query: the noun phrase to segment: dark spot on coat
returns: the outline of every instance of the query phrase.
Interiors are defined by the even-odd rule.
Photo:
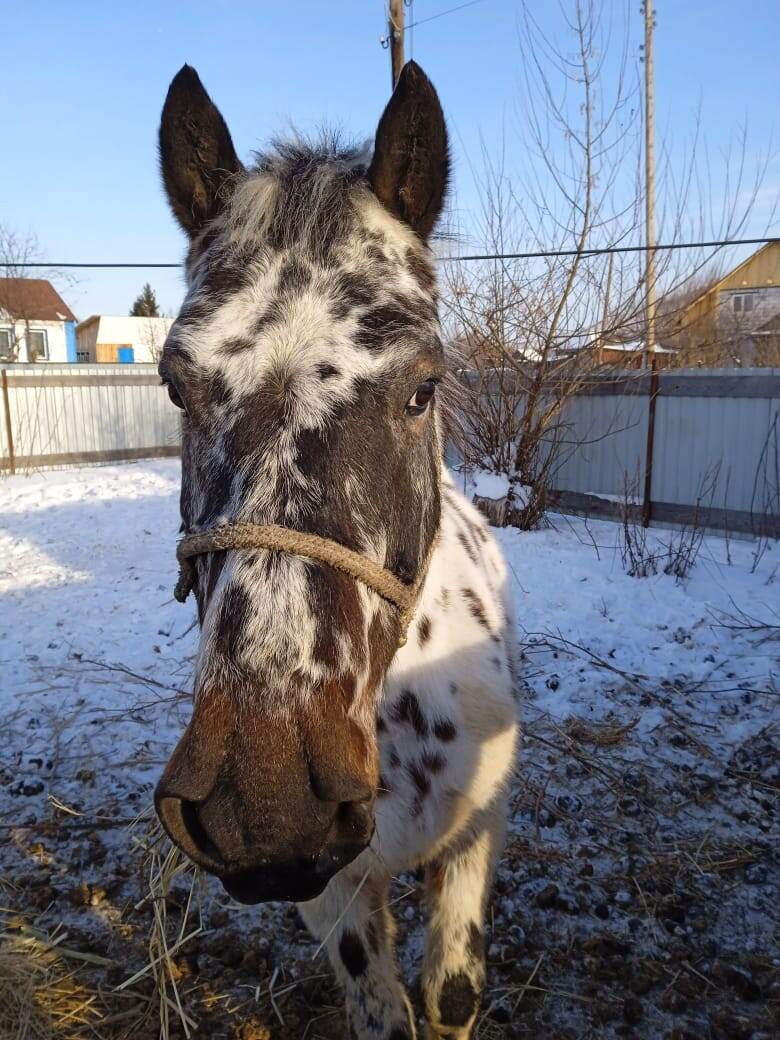
[[[387,728],[386,723],[384,719],[381,715],[377,715],[376,720],[376,726],[377,732],[385,732]]]
[[[485,944],[484,935],[481,929],[475,922],[471,922],[469,926],[469,936],[467,944],[467,950],[473,963],[478,964],[483,964],[485,957]]]
[[[378,353],[384,350],[391,342],[410,330],[413,325],[413,321],[410,315],[401,308],[389,304],[375,307],[363,314],[359,320],[356,337],[358,344],[373,353]]]
[[[446,766],[446,758],[439,752],[426,752],[421,759],[422,765],[433,774],[439,773]]]
[[[392,792],[386,779],[380,774],[378,781],[377,794],[377,798],[383,798]]]
[[[453,722],[448,719],[437,719],[434,723],[433,728],[433,732],[437,739],[445,743],[453,741],[457,734],[457,730]]]
[[[315,366],[318,375],[320,379],[325,380],[332,378],[340,374],[339,370],[333,365],[325,363],[319,363]]]
[[[345,930],[339,942],[339,955],[346,969],[352,978],[356,979],[364,973],[368,964],[368,960],[364,946],[358,935],[350,930]]]
[[[499,673],[502,669],[502,663],[499,657],[492,657],[491,660],[492,663],[496,669]]]
[[[423,740],[428,734],[429,728],[428,723],[420,707],[419,700],[411,690],[404,690],[401,696],[392,708],[392,716],[396,722],[411,724],[419,737]]]
[[[420,796],[424,797],[430,792],[431,786],[430,779],[420,763],[413,762],[407,767],[409,775],[417,790]]]
[[[390,764],[393,768],[397,768],[401,763],[400,758],[394,746],[389,753],[389,760]]]
[[[420,619],[418,626],[418,638],[419,646],[422,647],[430,640],[432,624],[430,617],[423,615]]]
[[[286,293],[294,291],[299,291],[309,285],[312,278],[311,271],[299,261],[295,259],[288,259],[283,265],[280,271],[278,281],[278,291],[282,293]]]
[[[478,1009],[479,1001],[479,995],[465,972],[460,972],[445,979],[439,998],[439,1015],[442,1025],[449,1027],[465,1027],[470,1021]]]
[[[247,592],[239,586],[231,585],[224,592],[219,608],[219,613],[215,626],[215,648],[219,654],[231,661],[235,661],[243,644],[244,636],[252,610],[250,598]]]
[[[489,621],[488,621],[484,605],[480,597],[471,588],[463,588],[462,593],[468,604],[470,612],[480,625],[487,631],[491,632]]]
[[[457,532],[457,538],[463,547],[470,560],[475,564],[478,564],[479,560],[478,554],[467,538],[463,530],[459,529]]]
[[[267,332],[273,326],[279,324],[283,321],[284,313],[281,303],[277,300],[272,300],[262,314],[255,318],[250,327],[250,333],[254,336]]]
[[[334,318],[339,319],[346,318],[355,308],[370,305],[376,294],[376,289],[372,282],[365,278],[356,274],[344,271],[340,271],[337,275],[333,287],[334,298],[331,307],[331,312]]]
[[[220,345],[221,352],[229,356],[234,356],[253,349],[254,347],[254,341],[247,337],[231,337]]]
[[[432,293],[435,288],[435,276],[431,265],[426,258],[419,250],[409,247],[406,251],[405,257],[407,265],[411,273],[425,293]]]
[[[453,683],[450,683],[450,692],[453,696],[457,695],[458,691],[458,686],[455,682],[451,682]]]

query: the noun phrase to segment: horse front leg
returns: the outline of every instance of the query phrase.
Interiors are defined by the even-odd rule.
[[[394,954],[395,925],[388,908],[389,878],[369,877],[362,881],[352,873],[350,877],[336,876],[321,896],[298,907],[307,927],[320,942],[324,941],[331,964],[345,992],[349,1035],[352,1040],[416,1040],[414,1017],[407,995],[400,980]]]
[[[471,1040],[478,1013],[485,977],[484,917],[497,857],[504,842],[506,806],[502,797],[499,804],[480,821],[480,826],[468,838],[461,837],[456,846],[441,853],[426,869],[426,885],[430,916],[423,968],[423,991],[428,1025],[427,1037],[432,1040]]]

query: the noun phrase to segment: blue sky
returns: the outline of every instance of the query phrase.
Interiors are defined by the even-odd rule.
[[[184,61],[194,65],[226,119],[242,159],[290,122],[305,130],[327,121],[361,137],[371,136],[389,91],[389,56],[378,43],[384,29],[382,0],[356,0],[328,5],[292,0],[282,3],[236,0],[165,0],[112,4],[85,0],[13,3],[1,0],[4,46],[0,122],[4,145],[0,162],[0,221],[36,232],[48,260],[177,261],[185,243],[170,215],[159,184],[155,148],[160,110],[169,81]],[[674,149],[689,137],[695,112],[701,103],[703,132],[714,157],[735,124],[747,121],[752,154],[774,145],[759,212],[751,230],[764,232],[766,210],[780,187],[777,122],[780,75],[777,48],[780,13],[776,0],[754,0],[748,5],[725,0],[661,0],[656,37],[657,124]],[[419,27],[412,36],[414,53],[439,90],[452,133],[459,222],[468,232],[478,200],[469,165],[479,161],[480,139],[493,149],[517,117],[518,61],[518,5],[510,0],[487,0]],[[125,313],[144,280],[152,283],[165,310],[176,311],[183,293],[179,273],[158,271],[77,272],[78,283],[63,294],[81,319],[94,312]],[[553,0],[531,0],[531,8],[549,32],[558,33],[562,25]],[[422,19],[456,5],[457,0],[415,0],[414,18]],[[642,40],[639,0],[626,4],[635,44]]]

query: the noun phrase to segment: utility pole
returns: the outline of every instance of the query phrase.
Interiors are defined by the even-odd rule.
[[[653,35],[655,22],[653,0],[644,0],[645,35],[644,48],[645,76],[645,148],[646,232],[646,316],[645,339],[645,365],[650,373],[646,451],[644,467],[644,486],[641,518],[643,527],[648,527],[652,519],[653,460],[654,454],[656,404],[659,386],[654,348],[656,336],[655,176],[654,90]]]
[[[646,202],[646,300],[645,361],[648,368],[652,367],[656,337],[656,326],[655,203],[655,146],[653,36],[655,19],[653,0],[644,0],[645,37],[644,42],[645,86],[645,180]]]
[[[392,89],[394,90],[404,64],[404,0],[389,0],[388,7],[388,36],[391,59]]]

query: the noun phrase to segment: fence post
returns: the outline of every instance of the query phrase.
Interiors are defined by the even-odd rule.
[[[642,507],[642,526],[648,528],[652,517],[652,487],[654,452],[654,438],[656,407],[656,399],[658,394],[659,384],[655,355],[652,353],[650,363],[650,379],[648,409],[648,421],[645,463],[644,489]]]
[[[9,470],[12,475],[16,473],[15,462],[15,458],[8,387],[7,374],[7,370],[3,368],[1,374],[1,381],[4,410],[6,434],[8,446],[9,464]]]

